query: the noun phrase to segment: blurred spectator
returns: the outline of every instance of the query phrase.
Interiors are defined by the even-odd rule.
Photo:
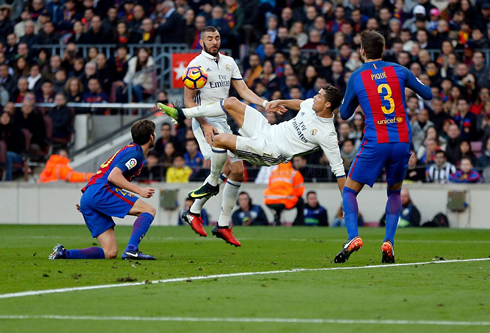
[[[295,39],[299,48],[301,48],[308,43],[308,36],[305,32],[303,23],[299,21],[295,21],[292,26],[290,30],[289,36]]]
[[[18,80],[17,84],[17,88],[10,96],[10,101],[14,102],[15,103],[22,103],[26,94],[28,91],[28,83],[27,79],[22,77]]]
[[[432,121],[435,127],[438,132],[441,132],[444,121],[449,118],[449,115],[444,111],[442,99],[438,96],[434,96],[432,101],[431,103],[432,113],[430,113],[429,117],[430,121]]]
[[[34,101],[27,103],[23,103],[21,110],[16,112],[14,116],[14,124],[20,128],[29,130],[31,134],[31,145],[30,149],[32,154],[39,155],[42,150],[43,152],[46,145],[46,130],[44,120],[42,114],[34,110]]]
[[[474,64],[470,67],[469,72],[475,76],[477,80],[477,86],[480,87],[488,87],[489,85],[489,70],[488,66],[484,64],[485,58],[483,52],[479,51],[476,51],[473,55],[472,59],[473,63]]]
[[[0,41],[4,46],[6,43],[6,37],[10,34],[14,32],[14,28],[11,21],[10,22],[11,12],[11,6],[7,4],[4,4],[0,5]],[[34,0],[37,1],[41,1],[39,0]]]
[[[483,153],[478,159],[476,163],[476,168],[480,169],[484,169],[490,166],[490,138],[487,138],[483,146]]]
[[[164,176],[163,171],[163,167],[159,163],[159,158],[158,154],[154,151],[150,151],[145,158],[146,162],[143,167],[139,176],[143,181],[154,182],[159,182],[163,180]]]
[[[260,63],[260,59],[258,55],[257,54],[253,54],[249,56],[249,69],[247,69],[244,73],[243,78],[248,87],[252,87],[254,80],[258,79],[263,69]]]
[[[412,122],[412,142],[415,150],[418,151],[423,142],[425,138],[425,133],[427,128],[434,125],[429,119],[429,113],[425,108],[419,111],[416,117],[416,121]]]
[[[29,76],[27,77],[28,85],[28,90],[33,91],[36,93],[39,92],[44,81],[41,74],[39,69],[39,65],[35,64],[31,66]]]
[[[16,77],[22,77],[20,76],[26,77],[29,75],[30,69],[28,64],[27,63],[25,58],[19,58],[15,60],[14,71]]]
[[[341,155],[344,165],[346,172],[348,171],[357,153],[354,140],[350,139],[347,139],[342,142],[341,147]]]
[[[170,123],[163,123],[161,127],[161,137],[156,141],[155,145],[154,150],[157,154],[159,157],[163,156],[166,144],[170,142],[175,146],[173,147],[179,146],[179,143],[176,137],[172,136],[171,125]]]
[[[139,42],[141,38],[141,36],[138,31],[130,31],[129,32],[127,23],[121,21],[117,23],[117,25],[116,32],[114,37],[113,42],[117,44],[135,44]]]
[[[99,53],[96,57],[97,76],[101,85],[102,88],[108,95],[111,91],[113,71],[109,67],[106,57],[104,53]]]
[[[185,29],[185,23],[179,13],[175,11],[175,4],[171,1],[163,1],[162,10],[164,15],[160,25],[157,25],[156,30],[160,35],[160,39],[161,43],[165,44],[172,43],[181,43],[183,40]]]
[[[23,154],[26,154],[25,149],[26,145],[25,141],[25,137],[21,130],[16,126],[12,123],[10,113],[3,111],[0,117],[0,140],[5,142],[7,148],[6,171],[6,175],[5,180],[9,181],[13,180],[13,164],[22,163],[23,161]]]
[[[195,174],[199,173],[200,169],[203,164],[203,156],[199,150],[198,149],[199,147],[196,139],[187,139],[185,143],[185,149],[186,151],[184,155],[184,158],[187,166],[189,166]]]
[[[419,163],[416,154],[412,152],[408,165],[405,178],[404,183],[411,183],[424,182],[426,181],[425,166]]]
[[[298,171],[302,176],[304,181],[307,182],[316,182],[319,177],[316,172],[316,169],[311,167],[307,165],[307,158],[304,156],[297,156],[293,158],[293,163],[294,169]]]
[[[55,79],[53,82],[53,89],[55,94],[58,93],[63,93],[65,88],[65,85],[67,81],[67,75],[65,70],[63,69],[61,69],[57,71],[55,75]]]
[[[76,77],[72,77],[66,82],[65,87],[65,92],[67,95],[67,101],[70,103],[81,103],[82,101],[83,88],[82,84],[78,78]]]
[[[306,195],[306,201],[304,210],[305,220],[305,226],[322,226],[329,227],[328,214],[326,208],[320,205],[317,198],[317,193],[314,191],[309,191]]]
[[[59,55],[54,55],[50,58],[49,65],[49,69],[43,72],[42,74],[44,79],[51,81],[55,80],[55,75],[57,71],[61,69],[61,59]]]
[[[72,36],[68,39],[68,43],[72,43],[80,45],[81,44],[89,44],[87,35],[84,32],[84,27],[81,21],[75,21],[73,25],[73,32]]]
[[[478,117],[482,111],[483,109],[483,105],[485,100],[487,100],[490,96],[489,88],[487,87],[482,87],[479,91],[476,99],[469,110],[469,111],[473,113]],[[480,130],[482,128],[479,126],[476,127]]]
[[[440,148],[437,142],[437,138],[426,138],[424,145],[420,146],[418,151],[417,149],[417,160],[418,160],[420,164],[428,166],[429,165],[433,163],[434,163],[436,151],[440,149]]]
[[[57,181],[78,182],[88,182],[94,174],[92,173],[78,172],[74,170],[68,165],[70,161],[68,157],[67,151],[62,149],[56,154],[52,154],[47,162],[45,167],[39,176],[38,183],[44,183]]]
[[[117,19],[118,15],[117,8],[113,7],[109,7],[107,11],[107,16],[103,19],[102,24],[102,28],[103,30],[108,32],[109,33],[113,33],[115,32],[118,20]]]
[[[302,175],[294,169],[291,162],[278,165],[276,169],[270,175],[268,187],[264,192],[264,203],[275,212],[274,217],[275,225],[281,225],[281,215],[284,210],[289,210],[293,208],[297,208],[297,214],[295,219],[293,225],[297,226],[304,225],[304,201],[302,198],[304,191],[304,183]]]
[[[173,166],[169,167],[166,173],[166,183],[185,183],[189,182],[189,178],[192,173],[192,169],[185,165],[186,161],[182,155],[178,155],[174,157]]]
[[[87,103],[104,103],[108,102],[108,96],[101,88],[97,77],[91,77],[88,82],[88,91],[83,93],[82,102]],[[92,112],[96,114],[104,114],[106,110],[99,108],[92,108]]]
[[[480,182],[480,175],[477,171],[473,169],[473,165],[470,158],[463,157],[460,162],[460,170],[454,173],[450,174],[449,179],[451,182],[458,183],[476,183]]]
[[[153,90],[153,77],[152,72],[148,70],[153,67],[154,63],[153,58],[145,48],[140,48],[136,56],[131,59],[128,63],[128,70],[123,80],[127,87],[118,87],[118,101],[123,102],[127,101],[127,97],[125,98],[128,89],[127,85],[132,82],[132,91],[135,102],[142,102],[144,98],[144,90]]]
[[[469,158],[472,163],[472,165],[475,165],[477,159],[475,154],[472,151],[470,142],[465,140],[462,140],[459,147],[460,149],[459,157],[460,161],[462,158]],[[459,163],[457,164],[458,168],[460,166]]]
[[[259,205],[252,204],[252,200],[247,192],[240,192],[237,201],[238,209],[234,211],[231,218],[233,226],[265,226],[269,225],[269,222],[263,208]]]
[[[137,43],[147,44],[151,44],[155,43],[156,33],[155,29],[154,29],[152,20],[148,18],[144,18],[142,22],[140,30],[140,39]]]
[[[13,94],[15,90],[17,85],[17,81],[9,73],[9,66],[5,63],[1,63],[0,66],[0,82],[2,85],[9,93],[11,95]]]
[[[44,23],[42,30],[39,34],[39,39],[38,37],[37,43],[41,45],[53,45],[60,44],[60,40],[58,35],[56,34],[55,30],[54,23],[50,21]]]
[[[435,154],[435,163],[430,166],[427,171],[427,182],[438,183],[448,183],[449,179],[449,175],[450,175],[456,172],[456,167],[452,164],[447,161],[446,152],[439,150]]]
[[[202,15],[198,15],[195,19],[193,26],[188,27],[187,31],[187,36],[185,40],[185,41],[189,46],[192,49],[201,49],[201,46],[199,42],[200,36],[200,32],[206,25],[206,18]]]
[[[189,225],[182,218],[182,214],[190,209],[195,200],[191,198],[186,198],[184,204],[184,205],[179,212],[178,217],[178,225]],[[203,208],[202,207],[200,214],[200,216],[203,221],[203,225],[209,225],[208,216],[207,211]]]
[[[419,211],[412,201],[410,196],[409,189],[403,188],[400,195],[401,199],[402,205],[400,216],[398,223],[398,227],[404,228],[405,227],[420,227],[421,215]],[[379,226],[384,227],[386,224],[386,212],[380,220]]]
[[[87,62],[85,65],[83,74],[82,74],[79,78],[84,88],[85,92],[88,88],[88,84],[90,79],[94,78],[98,79],[96,73],[96,63],[94,62]]]
[[[456,164],[459,159],[459,145],[461,141],[459,126],[453,123],[449,126],[447,133],[448,137],[448,138],[446,146],[446,152],[448,161],[453,164]]]
[[[142,5],[138,4],[134,6],[133,11],[133,17],[129,22],[129,26],[130,30],[134,33],[140,33],[141,27],[143,23],[143,21],[145,17],[145,11]]]
[[[461,134],[460,136],[462,140],[475,141],[477,138],[477,118],[474,113],[469,112],[469,105],[466,99],[460,98],[457,103],[458,111],[459,111],[454,120],[459,127]]]
[[[36,103],[50,103],[54,102],[55,93],[54,92],[53,88],[53,84],[51,81],[47,80],[42,84],[41,91],[37,96],[36,99]]]
[[[65,96],[62,92],[55,95],[55,101],[56,106],[49,111],[48,116],[52,119],[53,123],[52,139],[63,139],[65,140],[70,138],[73,128],[72,129],[73,116],[72,112],[66,105],[67,101]]]
[[[90,24],[90,29],[86,33],[86,40],[87,44],[110,44],[112,41],[112,35],[105,32],[102,28],[102,22],[100,17],[96,15],[91,19]]]

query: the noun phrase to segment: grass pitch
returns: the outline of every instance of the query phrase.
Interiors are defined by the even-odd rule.
[[[385,229],[360,229],[365,246],[344,265],[333,264],[333,259],[347,237],[345,229],[323,228],[234,228],[236,237],[242,242],[242,248],[234,248],[211,236],[200,238],[187,227],[152,227],[143,241],[141,251],[157,256],[158,261],[86,260],[67,260],[49,261],[47,257],[55,243],[60,242],[68,248],[91,247],[93,242],[85,226],[3,226],[0,231],[0,332],[52,332],[58,330],[69,332],[234,332],[238,331],[271,332],[377,332],[394,329],[398,332],[488,332],[490,328],[490,261],[477,261],[405,266],[381,265],[380,248]],[[478,258],[490,258],[490,230],[422,229],[402,229],[397,232],[395,251],[397,264]],[[71,291],[19,297],[1,298],[3,294],[26,291],[106,285],[119,284],[124,286],[102,289]],[[233,276],[194,280],[190,277],[224,274],[289,270],[294,268],[327,269],[259,275]],[[124,249],[131,231],[130,227],[116,227],[120,252]],[[185,278],[181,281],[130,286],[131,281],[141,282]],[[328,270],[339,267],[351,269]]]

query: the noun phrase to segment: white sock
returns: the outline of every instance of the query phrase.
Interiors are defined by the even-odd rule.
[[[222,203],[221,212],[218,221],[218,226],[225,227],[229,226],[229,222],[231,218],[233,208],[235,205],[241,185],[241,182],[239,182],[228,179],[227,183],[225,184]]]
[[[211,160],[210,174],[207,180],[211,186],[217,186],[220,178],[221,172],[225,163],[227,159],[227,150],[219,148],[212,147]]]
[[[211,197],[205,197],[207,198],[197,199],[196,199],[190,208],[190,212],[193,214],[200,215],[202,208],[210,198]],[[221,185],[227,177],[223,172],[220,176],[218,183],[218,185]],[[208,181],[209,175],[204,182],[205,183]]]
[[[215,102],[201,106],[198,106],[190,108],[183,108],[183,112],[186,118],[205,117],[216,117],[221,116],[226,114],[223,107],[223,100]]]

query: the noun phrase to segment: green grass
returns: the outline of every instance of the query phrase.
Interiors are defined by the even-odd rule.
[[[363,269],[315,271],[231,277],[194,281],[144,285],[0,299],[0,315],[27,315],[159,317],[342,319],[361,320],[377,320],[490,321],[490,261],[480,261]],[[200,238],[187,227],[153,227],[141,245],[142,251],[156,256],[159,260],[151,262],[130,262],[119,260],[46,260],[53,245],[60,241],[68,248],[81,248],[91,246],[93,242],[84,226],[2,226],[0,232],[0,294],[24,291],[86,286],[118,283],[117,279],[129,277],[142,281],[219,274],[281,270],[296,268],[355,267],[381,264],[380,248],[384,229],[360,229],[365,246],[344,265],[334,265],[332,260],[346,238],[345,229],[314,228],[234,228],[235,235],[242,243],[242,248],[234,248],[213,237]],[[379,332],[384,329],[395,329],[394,325],[374,324],[282,323],[139,321],[106,320],[0,319],[0,332],[46,332],[58,329],[68,332],[104,331],[109,332],[219,332],[223,331],[290,332]],[[427,262],[441,257],[448,259],[488,258],[490,254],[490,230],[406,229],[397,232],[396,255],[397,263]],[[465,332],[488,332],[489,326],[397,325],[396,332]],[[116,227],[120,250],[124,249],[131,227]]]

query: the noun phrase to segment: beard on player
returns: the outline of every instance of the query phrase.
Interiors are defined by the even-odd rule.
[[[205,43],[203,43],[203,47],[205,52],[211,55],[216,57],[218,54],[219,53],[220,45],[218,45],[212,46],[208,48]]]

